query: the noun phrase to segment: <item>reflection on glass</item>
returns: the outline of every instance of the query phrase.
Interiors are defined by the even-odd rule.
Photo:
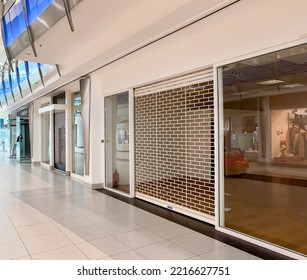
[[[129,99],[128,92],[111,96],[105,98],[105,119],[106,159],[106,186],[126,193],[130,193],[129,172]]]
[[[9,120],[9,130],[10,148],[10,156],[11,158],[16,157],[16,138],[17,140],[16,133],[16,120],[11,120],[13,119]]]
[[[72,141],[73,139],[72,147],[73,151],[72,152],[73,161],[72,162],[72,172],[75,174],[82,176],[84,175],[84,158],[83,135],[83,127],[82,123],[81,104],[81,96],[80,92],[78,92],[73,94],[72,111],[72,136],[73,134]]]
[[[224,167],[224,183],[220,200],[224,202],[220,221],[220,225],[306,255],[307,251],[307,203],[307,81],[304,77],[307,73],[307,55],[305,46],[282,51],[226,65],[219,69],[221,82],[220,92],[223,92],[223,121],[224,147],[223,151]]]
[[[16,140],[15,138],[16,144],[16,159],[19,161],[30,162],[31,160],[30,140],[29,121],[28,117],[23,117],[17,116],[16,119]]]
[[[0,119],[0,150],[2,151],[6,151],[6,147],[5,147],[6,145],[5,144],[7,136],[6,133],[7,135],[7,129],[4,123],[5,122],[4,119]]]

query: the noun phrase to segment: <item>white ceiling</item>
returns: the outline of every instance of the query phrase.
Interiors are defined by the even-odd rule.
[[[153,1],[149,0],[84,0],[72,10],[72,16],[75,28],[75,32],[71,32],[66,18],[64,18],[54,26],[46,33],[35,42],[38,55],[36,59],[30,47],[20,54],[17,58],[23,60],[36,61],[44,63],[61,65],[64,72],[68,71],[73,68],[77,67],[101,54],[105,54],[104,60],[109,61],[122,54],[145,43],[158,38],[192,21],[210,13],[231,2],[236,1],[224,0],[157,0]]]
[[[84,0],[71,11],[75,31],[71,33],[67,18],[63,18],[39,38],[35,42],[38,57],[34,57],[31,46],[24,50],[16,59],[21,60],[39,62],[47,64],[59,64],[63,77],[42,88],[38,91],[11,105],[0,112],[3,115],[44,95],[63,85],[120,57],[179,29],[232,3],[238,0],[154,0]]]

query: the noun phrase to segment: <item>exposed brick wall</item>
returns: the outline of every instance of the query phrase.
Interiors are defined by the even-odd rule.
[[[135,164],[136,188],[137,192],[147,195],[213,216],[214,216],[214,137],[213,81],[203,83],[137,97],[135,99]]]

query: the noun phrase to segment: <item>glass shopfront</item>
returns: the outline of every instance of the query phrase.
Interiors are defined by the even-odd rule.
[[[80,91],[72,94],[72,143],[72,173],[82,176],[84,175],[84,156],[83,135],[82,114],[81,110],[82,103]]]
[[[219,96],[223,110],[220,116],[224,122],[218,133],[223,134],[224,143],[220,148],[220,159],[223,163],[223,175],[220,187],[220,202],[220,226],[267,242],[307,256],[307,115],[307,45],[304,45],[229,64],[218,68]]]
[[[129,93],[125,92],[110,96],[104,98],[105,106],[105,163],[106,187],[118,191],[128,194],[130,194],[130,177],[129,172],[130,168],[129,155]]]

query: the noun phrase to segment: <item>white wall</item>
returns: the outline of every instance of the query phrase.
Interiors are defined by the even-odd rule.
[[[306,12],[307,8],[307,1],[303,0],[290,1],[286,0],[251,0],[240,2],[224,10],[174,34],[104,68],[98,72],[102,76],[103,94],[108,94],[154,81],[177,74],[234,59],[254,53],[265,52],[269,48],[272,52],[272,47],[281,48],[285,43],[292,44],[307,41],[307,34],[306,30],[307,22]]]
[[[34,108],[33,111],[33,140],[32,138],[33,144],[31,148],[33,148],[32,155],[32,162],[40,162],[41,160],[41,149],[37,147],[41,147],[40,143],[41,141],[41,121],[40,116],[38,113],[38,109],[40,108],[40,104],[38,102],[34,102],[36,103],[33,103]]]
[[[32,148],[33,146],[32,157],[32,161],[35,162],[40,162],[41,160],[41,118],[39,114],[38,115],[38,110],[41,108],[42,104],[47,103],[51,101],[50,97],[44,97],[33,102],[34,108],[33,127],[33,143]]]
[[[99,184],[103,183],[104,161],[103,162],[104,154],[104,145],[100,140],[104,139],[103,134],[103,99],[101,96],[101,78],[93,73],[91,76],[91,102],[90,113],[91,111],[90,119],[91,123],[90,124],[90,165],[89,176],[84,176],[84,182],[91,184]]]

